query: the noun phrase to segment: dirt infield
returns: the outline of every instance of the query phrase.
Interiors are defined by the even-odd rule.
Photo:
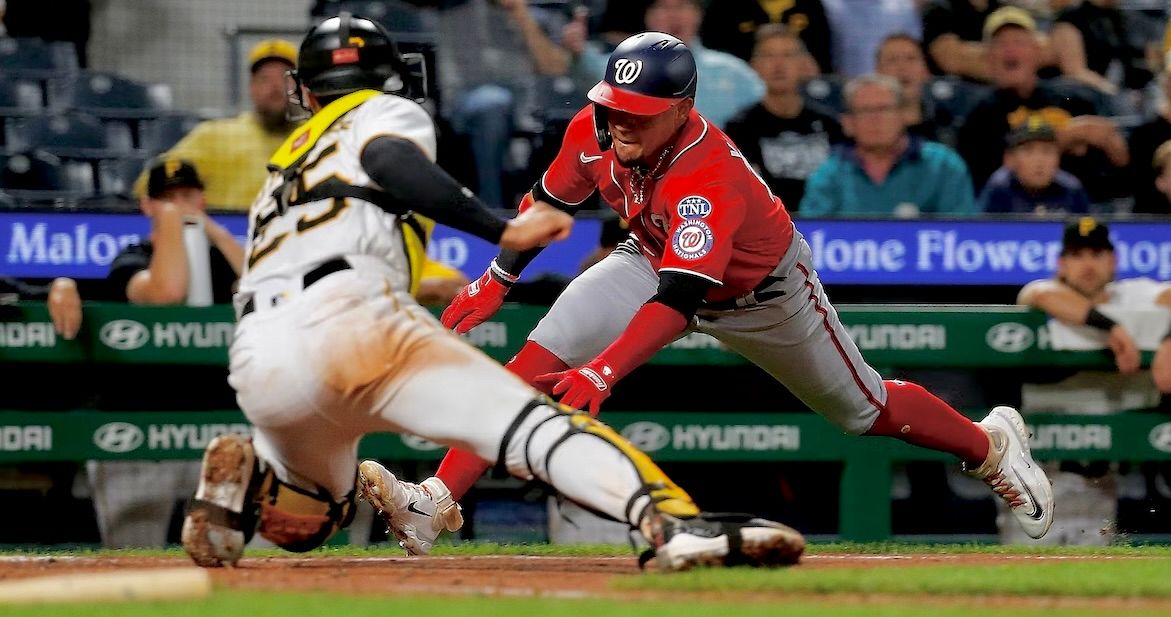
[[[323,591],[353,594],[471,595],[534,596],[573,598],[596,597],[647,599],[662,597],[661,592],[617,591],[610,584],[616,577],[640,574],[634,557],[437,556],[424,558],[315,556],[311,557],[268,557],[244,558],[238,567],[211,570],[216,587],[268,591]],[[185,557],[110,557],[24,556],[0,558],[0,580],[82,572],[96,572],[136,568],[158,568],[191,565]],[[1102,559],[1098,557],[973,555],[834,555],[806,555],[798,568],[813,569],[853,567],[884,568],[925,565],[1008,563],[1026,561]],[[997,604],[1026,608],[1164,609],[1171,615],[1171,599],[990,596],[915,597],[916,602],[953,605]],[[882,603],[908,600],[903,596],[789,594],[784,592],[724,593],[694,594],[724,601],[775,601],[794,598],[817,599],[832,603]]]

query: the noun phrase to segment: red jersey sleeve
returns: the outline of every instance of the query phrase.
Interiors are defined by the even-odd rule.
[[[745,218],[745,206],[742,195],[721,184],[710,184],[703,186],[695,187],[693,192],[675,195],[669,208],[670,225],[659,271],[672,271],[693,274],[720,284],[724,283],[727,269],[733,254],[733,237]]]
[[[555,201],[574,209],[587,199],[596,188],[596,183],[586,170],[586,164],[602,158],[594,133],[592,105],[588,105],[575,116],[567,128],[561,148],[556,157],[539,180],[539,189]],[[543,196],[535,195],[539,199]]]

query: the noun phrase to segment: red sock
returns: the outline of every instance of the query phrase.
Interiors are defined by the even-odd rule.
[[[450,449],[441,462],[436,475],[450,490],[454,499],[459,501],[491,465],[472,453],[456,449]],[[529,340],[517,354],[504,367],[531,384],[536,376],[548,373],[562,371],[570,368],[563,361],[547,350]]]
[[[886,380],[887,402],[875,423],[865,434],[893,437],[915,445],[952,454],[970,465],[977,466],[983,463],[988,454],[989,444],[987,434],[973,422],[921,386],[913,383],[896,380]]]

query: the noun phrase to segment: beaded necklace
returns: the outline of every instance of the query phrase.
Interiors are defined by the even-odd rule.
[[[643,204],[646,198],[645,191],[647,180],[655,176],[673,150],[674,146],[667,146],[660,155],[654,167],[648,170],[645,165],[639,165],[632,168],[631,175],[631,186],[633,194],[633,200],[635,204]]]

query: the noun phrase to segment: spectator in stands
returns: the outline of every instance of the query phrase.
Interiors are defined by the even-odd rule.
[[[700,32],[700,37],[709,48],[727,52],[745,60],[750,59],[754,46],[755,29],[766,24],[782,24],[801,38],[822,73],[834,73],[830,24],[821,0],[787,0],[783,2],[772,0],[721,0],[709,3]],[[648,28],[654,29],[648,21]]]
[[[1130,174],[1133,181],[1135,202],[1133,210],[1136,213],[1171,213],[1171,206],[1160,190],[1156,188],[1155,179],[1162,171],[1161,167],[1154,165],[1156,150],[1164,143],[1171,140],[1171,62],[1167,62],[1158,78],[1161,98],[1158,115],[1147,122],[1131,130],[1129,136]],[[1171,27],[1167,32],[1171,35]]]
[[[917,45],[922,33],[922,24],[915,0],[821,0],[827,14],[832,35],[833,65],[836,72],[846,78],[876,72],[875,58],[881,44],[894,35],[902,35]]]
[[[983,24],[990,15],[1002,7],[1014,3],[1001,0],[930,0],[930,4],[923,10],[923,40],[927,50],[929,65],[933,73],[954,75],[977,81],[990,81],[990,75],[987,65],[987,38],[983,33]],[[1041,66],[1049,66],[1056,62],[1048,37],[1034,28],[1034,33],[1041,55]]]
[[[1071,221],[1065,228],[1055,278],[1032,281],[1021,290],[1017,303],[1044,311],[1052,318],[1049,323],[1050,345],[1055,349],[1079,350],[1109,348],[1113,354],[1118,371],[1080,371],[1057,383],[1026,384],[1022,392],[1022,412],[1097,415],[1154,407],[1160,399],[1152,375],[1140,371],[1140,349],[1159,348],[1166,329],[1166,309],[1171,306],[1171,284],[1142,277],[1116,281],[1116,257],[1107,227],[1089,216]],[[1114,523],[1117,513],[1116,474],[1109,462],[1067,462],[1047,464],[1057,500],[1063,505],[1056,513],[1053,527],[1042,543],[1103,545],[1111,543],[1115,535]],[[1007,516],[1001,516],[1001,539],[1014,542],[1031,542],[1015,532]]]
[[[206,216],[203,184],[194,166],[178,159],[159,158],[150,165],[147,175],[147,196],[141,200],[142,211],[151,219],[151,240],[127,246],[113,261],[107,282],[111,299],[134,304],[167,305],[185,304],[189,295],[199,294],[199,277],[190,275],[191,269],[200,269],[195,263],[198,241],[188,246],[184,231],[185,219],[201,220],[207,235],[208,252],[206,265],[210,272],[210,294],[216,303],[230,302],[235,282],[243,264],[243,249],[227,231]],[[188,495],[197,480],[199,465],[197,461],[88,461],[87,467],[99,529],[104,547],[160,547],[167,542],[169,526],[176,500]],[[149,383],[143,383],[137,396],[149,398],[156,394]]]
[[[72,279],[64,277],[55,278],[47,287],[32,285],[16,279],[0,277],[0,304],[7,302],[10,298],[14,300],[46,300],[51,321],[57,334],[68,340],[74,339],[79,331],[82,318],[81,301],[76,282]]]
[[[604,10],[600,20],[599,29],[599,37],[606,47],[607,53],[623,40],[636,33],[647,29],[644,21],[645,13],[654,0],[606,0]]]
[[[114,299],[135,304],[166,305],[183,304],[189,292],[189,258],[184,241],[184,219],[194,219],[201,222],[208,238],[213,303],[226,304],[231,302],[234,283],[243,267],[243,248],[232,234],[206,214],[207,200],[203,182],[196,168],[191,162],[164,156],[153,161],[147,172],[147,196],[139,202],[142,210],[152,221],[151,240],[127,246],[112,262],[108,280]]]
[[[980,209],[987,213],[1052,214],[1084,214],[1089,212],[1089,199],[1077,178],[1059,168],[1060,152],[1055,129],[1038,115],[1033,115],[1026,122],[1009,133],[1003,166],[993,174],[984,188],[978,201]]]
[[[1002,163],[1006,137],[1010,129],[1024,122],[1033,114],[1039,114],[1056,129],[1058,142],[1063,152],[1062,167],[1080,179],[1094,202],[1105,201],[1126,194],[1126,183],[1120,178],[1121,170],[1128,162],[1126,143],[1114,122],[1096,115],[1097,110],[1091,101],[1039,79],[1037,72],[1040,63],[1041,51],[1036,36],[1036,23],[1029,14],[1016,7],[1003,7],[989,16],[984,27],[988,50],[988,67],[996,90],[977,104],[967,117],[958,135],[958,149],[965,159],[978,190]]]
[[[1171,214],[1171,139],[1160,145],[1152,158],[1152,166],[1156,175],[1152,185],[1158,192],[1158,201],[1151,204],[1150,208],[1142,211],[1149,213]]]
[[[58,277],[50,284],[47,296],[47,306],[56,332],[67,340],[73,340],[79,331],[82,320],[81,300],[75,280],[65,277]]]
[[[807,54],[801,39],[781,24],[767,24],[757,29],[757,42],[752,58],[752,67],[766,84],[766,94],[760,102],[745,110],[729,121],[725,131],[774,193],[783,200],[790,212],[796,212],[804,194],[806,179],[829,157],[832,145],[844,140],[840,125],[834,118],[806,106],[801,93],[800,80],[802,57]]]
[[[703,10],[699,0],[655,0],[646,11],[645,20],[647,29],[671,34],[685,43],[693,54],[697,65],[698,81],[695,107],[706,118],[722,128],[737,113],[760,100],[766,90],[763,82],[746,62],[730,54],[704,47],[696,35],[703,17]],[[581,83],[595,84],[604,74],[608,53],[595,43],[586,42],[570,50],[577,59],[575,70]]]
[[[1169,329],[1157,350],[1151,365],[1152,377],[1153,381],[1160,392],[1164,395],[1171,395],[1171,329]]]
[[[297,48],[290,42],[278,38],[260,42],[250,51],[249,59],[251,75],[249,92],[253,108],[235,117],[202,122],[166,153],[166,157],[188,160],[197,167],[207,184],[206,195],[208,204],[215,208],[247,210],[264,182],[268,160],[297,125],[287,118],[287,91],[286,72],[295,66]],[[145,177],[140,177],[136,185],[135,195],[141,196]]]
[[[520,101],[536,89],[536,75],[562,75],[569,71],[571,56],[550,38],[548,32],[560,30],[563,24],[554,22],[560,16],[553,11],[533,9],[523,0],[468,0],[459,4],[430,0],[426,3],[438,6],[438,42],[436,54],[443,115],[450,120],[456,133],[468,140],[474,163],[477,195],[487,204],[494,207],[511,206],[511,196],[505,195],[502,178]]]
[[[880,43],[875,52],[875,73],[894,77],[902,86],[903,118],[909,134],[933,141],[941,141],[941,129],[924,105],[925,89],[931,77],[922,48],[918,40],[907,34],[897,33],[888,36]]]
[[[990,14],[1001,6],[1001,0],[933,0],[923,11],[922,23],[923,42],[927,51],[929,66],[933,73],[954,75],[985,82],[988,78],[985,41],[982,35],[982,25]]]
[[[977,213],[970,178],[962,160],[955,152],[943,145],[908,135],[901,116],[902,88],[894,78],[878,75],[856,77],[847,84],[845,91],[847,110],[843,117],[843,129],[855,140],[852,146],[839,147],[809,178],[799,212],[805,217],[876,215],[912,218],[921,214],[970,215]]]
[[[1063,75],[1089,85],[1107,94],[1116,94],[1121,86],[1133,89],[1143,88],[1153,76],[1146,65],[1146,47],[1134,45],[1126,31],[1125,19],[1118,7],[1120,0],[1082,0],[1080,4],[1063,10],[1058,14],[1051,31],[1051,38],[1057,61]]]

